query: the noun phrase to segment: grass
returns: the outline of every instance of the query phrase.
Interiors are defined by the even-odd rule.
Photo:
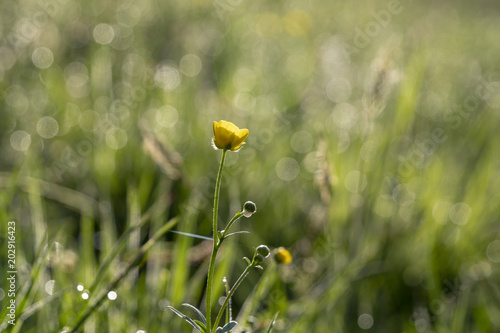
[[[210,147],[213,120],[226,119],[251,131],[241,152],[228,154],[221,187],[219,221],[228,221],[247,199],[256,203],[259,212],[234,227],[253,233],[230,238],[222,248],[213,280],[234,282],[247,265],[241,258],[251,256],[256,246],[287,247],[295,257],[292,265],[278,266],[267,260],[262,271],[252,271],[233,297],[233,316],[247,332],[266,332],[273,317],[280,311],[272,332],[495,332],[500,330],[499,247],[499,84],[498,5],[492,1],[400,2],[397,10],[390,12],[396,2],[385,1],[330,3],[315,1],[195,1],[179,2],[144,1],[139,3],[38,1],[0,4],[0,271],[0,332],[60,332],[74,326],[101,296],[103,301],[82,321],[81,332],[190,332],[190,327],[166,308],[187,302],[204,310],[206,277],[213,242],[170,232],[166,229],[211,237],[213,192],[220,155]],[[17,325],[7,325],[7,221],[16,221]],[[213,302],[225,293],[223,283],[215,284]],[[106,298],[110,290],[117,292],[116,301]],[[380,22],[381,10],[391,14]]]

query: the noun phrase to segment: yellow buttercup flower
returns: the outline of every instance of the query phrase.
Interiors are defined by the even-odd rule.
[[[238,151],[244,143],[249,133],[249,129],[240,129],[235,125],[233,123],[222,120],[218,122],[213,121],[213,129],[214,133],[213,144],[215,148],[234,151]]]
[[[275,250],[274,258],[275,260],[278,264],[287,264],[291,263],[293,259],[291,254],[288,250],[283,247],[279,247],[279,248]]]

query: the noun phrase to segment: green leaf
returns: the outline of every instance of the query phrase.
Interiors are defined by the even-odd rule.
[[[279,312],[280,311],[278,311],[273,318],[269,327],[267,333],[271,333],[271,331],[278,316]]]
[[[206,327],[201,321],[197,320],[193,320],[195,323],[199,325],[203,333],[207,333],[207,329]]]
[[[201,320],[205,327],[206,325],[206,319],[202,312],[192,305],[191,305],[187,303],[183,303],[182,305],[188,307],[189,307],[195,311],[197,313]]]
[[[182,313],[174,308],[170,306],[167,307],[177,315],[182,318],[196,329],[201,333],[204,333],[200,327],[194,320],[187,316]]]
[[[248,231],[236,231],[238,232],[234,232],[229,234],[224,237],[224,239],[226,239],[232,236],[239,234],[250,234],[250,232]]]
[[[220,327],[217,328],[216,333],[229,333],[238,323],[235,321],[231,321],[228,323],[223,327],[222,328]]]

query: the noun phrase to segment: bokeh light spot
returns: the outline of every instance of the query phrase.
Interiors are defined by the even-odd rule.
[[[158,65],[154,76],[154,80],[157,85],[163,89],[169,91],[173,90],[179,86],[180,82],[180,78],[179,71],[175,68],[165,64],[161,64],[163,65]]]
[[[176,108],[170,105],[165,105],[158,109],[156,112],[155,118],[157,123],[161,126],[165,128],[169,128],[174,126],[177,122],[179,117],[178,112]]]
[[[30,147],[31,143],[31,136],[27,132],[20,130],[13,132],[10,138],[10,143],[12,148],[18,151],[25,151]]]
[[[357,122],[358,118],[358,112],[356,108],[350,104],[346,103],[336,105],[330,118],[331,121],[338,127],[347,130],[349,130],[355,126]]]
[[[393,198],[395,202],[401,206],[408,206],[412,204],[415,199],[416,196],[413,190],[409,185],[405,184],[399,184],[394,188],[393,193]]]
[[[246,114],[255,106],[256,102],[254,97],[249,93],[243,92],[239,92],[239,93],[235,95],[233,102],[235,106],[238,110],[243,111],[244,116]]]
[[[64,74],[66,83],[66,87],[68,92],[72,97],[77,98],[81,98],[85,96],[89,93],[89,88],[87,84],[89,80],[89,73],[87,67],[83,64],[79,62],[74,62],[69,64],[65,67]]]
[[[432,211],[432,215],[435,221],[440,224],[446,224],[448,220],[450,210],[453,204],[447,201],[440,201],[435,204],[434,205]]]
[[[191,54],[186,54],[188,55],[183,56],[180,61],[179,66],[180,71],[185,75],[189,77],[193,77],[197,76],[200,72],[202,68],[202,64],[201,60],[197,55]]]
[[[127,144],[128,138],[127,134],[123,129],[119,128],[111,128],[106,134],[106,143],[109,147],[113,149],[118,150],[122,148]]]
[[[13,86],[8,89],[5,98],[5,100],[15,115],[24,115],[29,108],[30,104],[28,97],[24,93],[23,89],[17,86]]]
[[[495,240],[490,243],[489,244],[486,251],[487,258],[491,261],[496,263],[500,263],[500,240]]]
[[[59,125],[57,121],[53,118],[51,117],[43,117],[38,121],[37,126],[37,131],[39,135],[43,138],[44,138],[48,139],[53,137],[56,136],[59,130]]]
[[[117,293],[114,291],[109,291],[107,295],[108,299],[112,300],[116,300],[117,296]]]
[[[45,47],[38,47],[32,54],[32,58],[33,64],[37,67],[41,69],[45,69],[51,66],[54,60],[54,56],[51,50]]]
[[[90,132],[94,131],[98,128],[100,121],[99,114],[96,112],[92,110],[88,110],[84,112],[81,115],[79,123],[80,127],[85,131]]]
[[[471,213],[471,208],[468,204],[464,203],[455,203],[451,208],[449,212],[449,216],[452,222],[458,225],[465,225],[468,221],[470,217]]]
[[[298,153],[306,153],[310,152],[313,146],[313,138],[311,134],[309,132],[305,131],[299,131],[294,134],[291,139],[291,143],[292,149]]]
[[[247,68],[241,68],[237,70],[233,76],[233,83],[237,90],[241,92],[248,92],[252,90],[255,85],[257,78],[254,72],[251,70]]]
[[[367,177],[357,170],[353,170],[348,173],[345,178],[345,186],[348,191],[352,193],[357,193],[361,192],[366,188],[367,184]]]
[[[373,317],[369,314],[368,314],[364,313],[366,314],[361,314],[358,319],[358,324],[361,329],[365,329],[365,330],[369,329],[373,326],[374,322],[374,321]]]
[[[334,102],[339,103],[344,102],[348,100],[351,94],[351,89],[352,91],[351,85],[349,81],[343,78],[334,78],[327,84],[326,89],[326,94],[329,99]]]
[[[113,28],[113,27],[107,24],[103,23],[101,23],[96,26],[93,31],[93,36],[95,41],[100,44],[105,45],[111,43],[115,35]]]
[[[279,178],[286,181],[291,181],[295,179],[299,174],[300,170],[298,162],[294,159],[293,158],[285,157],[278,161],[278,162],[276,166],[276,172]]]
[[[380,195],[377,200],[376,203],[375,208],[375,212],[380,216],[386,218],[390,217],[394,214],[396,209],[396,205],[393,200],[392,196],[386,195]]]
[[[118,24],[113,26],[113,30],[115,35],[111,43],[112,48],[123,51],[129,48],[133,44],[134,40],[134,34],[133,29],[128,26],[124,24]]]

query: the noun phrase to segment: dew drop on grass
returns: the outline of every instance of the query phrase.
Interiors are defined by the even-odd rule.
[[[84,288],[83,284],[78,284],[77,287],[78,292],[79,291],[83,291],[84,289]]]
[[[109,291],[107,295],[108,299],[112,300],[116,300],[117,296],[117,293],[114,291]]]

